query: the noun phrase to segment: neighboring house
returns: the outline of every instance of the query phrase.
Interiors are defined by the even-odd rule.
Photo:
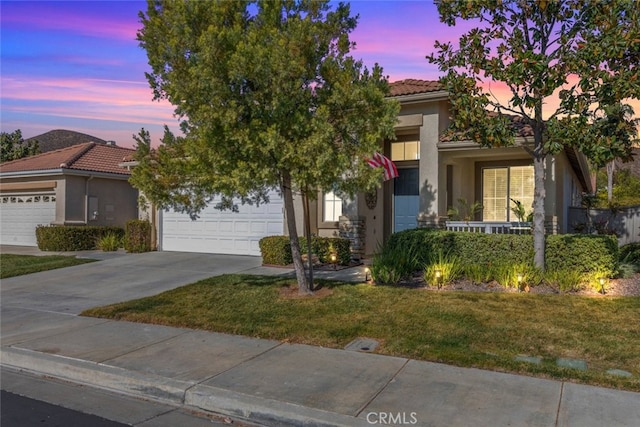
[[[396,140],[383,142],[383,153],[395,162],[400,176],[384,183],[376,193],[359,195],[353,200],[343,200],[332,193],[319,194],[317,203],[312,206],[311,231],[320,236],[347,236],[353,241],[352,248],[359,255],[371,255],[393,233],[415,227],[442,227],[447,217],[447,212],[460,198],[470,202],[479,201],[484,207],[475,220],[505,223],[514,221],[510,199],[520,200],[529,211],[533,198],[533,160],[521,146],[533,144],[532,129],[514,118],[513,124],[517,131],[516,145],[508,148],[483,148],[471,141],[455,141],[443,136],[449,124],[449,105],[448,94],[437,81],[405,80],[390,84],[390,96],[400,101],[401,109],[396,127]],[[270,203],[259,207],[241,206],[239,214],[207,208],[195,222],[186,215],[169,211],[160,213],[158,220],[159,248],[165,250],[259,255],[258,241],[264,236],[286,233],[281,199],[274,191]],[[585,157],[571,148],[547,160],[546,175],[546,220],[549,233],[562,233],[568,230],[567,207],[580,204],[580,193],[593,190]],[[298,231],[302,233],[302,209],[298,208]]]
[[[89,142],[0,164],[0,203],[1,215],[0,244],[36,246],[35,228],[39,225],[101,225],[124,226],[127,220],[137,218],[138,212],[137,200],[139,192],[127,182],[131,172],[119,164],[135,150]]]
[[[90,142],[94,142],[98,144],[109,144],[116,145],[112,142],[109,142],[99,138],[86,134],[69,130],[57,129],[29,138],[24,141],[25,143],[34,142],[38,142],[39,153],[43,153],[69,147],[80,144]]]

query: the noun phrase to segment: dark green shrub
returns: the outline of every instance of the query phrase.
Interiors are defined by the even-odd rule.
[[[50,226],[38,226],[36,229],[37,244],[39,249],[45,251],[75,251],[96,249],[97,242],[104,236],[108,234],[114,234],[118,239],[122,239],[124,235],[124,231],[121,227],[101,226],[62,226],[52,225]]]
[[[264,264],[279,265],[288,265],[293,262],[291,252],[290,240],[288,236],[270,236],[262,238],[259,242],[259,245]]]
[[[336,254],[336,262],[341,265],[348,265],[351,259],[350,242],[348,239],[338,238],[312,237],[312,252],[318,256],[320,262],[325,263],[330,263],[332,254]],[[281,265],[290,265],[293,261],[291,253],[290,238],[287,236],[269,236],[260,240],[259,245],[264,264]],[[300,237],[299,241],[302,254],[307,254],[307,242],[304,237]]]
[[[552,235],[547,237],[545,269],[549,271],[573,270],[583,274],[599,271],[608,273],[611,278],[618,270],[619,249],[616,237],[609,235],[596,235],[568,234],[566,235]]]
[[[379,284],[396,284],[403,279],[412,275],[415,271],[420,269],[423,264],[420,260],[420,252],[418,246],[410,246],[401,250],[385,248],[376,254],[373,259],[370,268],[372,277],[375,282]]]
[[[456,256],[463,260],[464,264],[475,265],[474,279],[484,276],[495,266],[529,265],[533,260],[533,236],[529,235],[473,233],[423,229],[414,229],[400,232],[391,236],[381,253],[396,252],[414,255],[419,269],[426,265],[432,255],[441,252]],[[617,271],[618,250],[617,241],[614,236],[598,235],[549,235],[547,240],[545,269],[550,270],[576,270],[582,274],[596,271],[613,273]],[[497,279],[495,267],[491,273],[493,279]],[[486,270],[479,266],[487,266]],[[541,280],[537,277],[533,282]]]
[[[636,266],[640,267],[640,242],[636,242],[625,245],[620,248],[620,261],[625,263],[632,264],[636,265]]]
[[[125,250],[132,253],[137,253],[148,252],[152,250],[151,244],[152,228],[150,222],[147,220],[136,220],[127,221],[125,235]]]

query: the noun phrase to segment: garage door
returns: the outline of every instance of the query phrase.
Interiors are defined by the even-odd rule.
[[[260,256],[260,252],[258,243],[261,238],[271,235],[282,235],[284,228],[283,202],[279,195],[274,192],[269,195],[270,203],[261,205],[257,207],[253,205],[239,205],[239,212],[222,211],[212,208],[220,200],[213,200],[210,206],[201,212],[198,219],[193,220],[186,214],[178,213],[171,210],[162,212],[161,231],[161,249],[167,251],[176,251],[227,254],[250,255]]]
[[[51,194],[21,195],[5,195],[0,196],[1,205],[0,220],[1,227],[0,234],[0,244],[24,246],[37,246],[35,230],[38,225],[48,225],[55,220],[55,195]]]

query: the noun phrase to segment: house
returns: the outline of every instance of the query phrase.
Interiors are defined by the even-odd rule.
[[[512,199],[522,202],[525,207],[530,207],[533,199],[533,160],[522,147],[533,142],[533,129],[516,119],[513,123],[517,130],[516,144],[512,147],[498,148],[482,148],[474,142],[453,140],[444,136],[449,123],[449,96],[439,82],[409,79],[390,83],[391,96],[400,102],[401,107],[394,141],[384,141],[382,151],[397,165],[399,177],[385,182],[375,193],[357,195],[354,200],[343,200],[331,192],[318,195],[318,200],[311,208],[311,231],[320,236],[348,236],[356,255],[370,255],[393,233],[415,227],[443,227],[447,217],[447,211],[461,200],[482,202],[483,208],[474,220],[501,224],[516,220],[510,209]],[[239,213],[223,212],[207,208],[195,222],[186,215],[171,211],[161,212],[158,220],[159,248],[163,250],[259,255],[258,241],[264,236],[286,233],[281,199],[274,191],[269,204],[258,207],[241,205]],[[568,229],[567,207],[579,204],[581,192],[591,191],[591,181],[585,157],[571,148],[547,160],[546,170],[546,220],[549,233],[565,233]],[[296,221],[302,231],[302,208]]]
[[[57,129],[26,139],[24,143],[38,142],[39,153],[44,153],[84,143],[89,142],[93,142],[97,144],[115,144],[112,142],[103,140],[94,136],[70,130],[61,129]]]
[[[0,244],[36,246],[35,228],[39,225],[73,225],[124,226],[127,220],[137,218],[138,212],[138,191],[129,184],[130,170],[119,165],[125,157],[130,156],[133,150],[115,146],[88,142],[0,164],[0,203],[1,215]]]

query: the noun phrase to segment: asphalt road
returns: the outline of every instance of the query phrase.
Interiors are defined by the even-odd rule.
[[[99,427],[125,427],[127,425],[62,407],[1,390],[0,393],[0,424],[4,427],[33,427],[37,426],[52,427],[84,427],[88,426]]]
[[[260,427],[260,425],[216,414],[203,412],[193,408],[175,406],[119,394],[104,390],[43,377],[9,369],[1,368],[0,372],[2,388],[0,402],[0,426],[5,427],[122,427],[126,426],[145,427]]]

